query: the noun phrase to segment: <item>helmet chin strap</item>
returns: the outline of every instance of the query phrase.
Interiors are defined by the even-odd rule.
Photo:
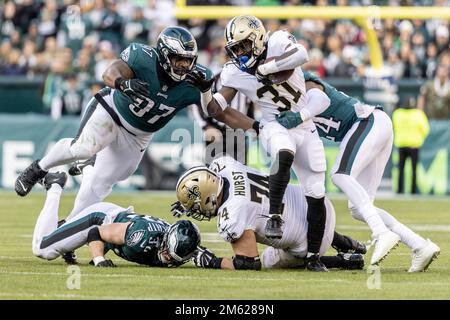
[[[247,68],[246,64],[249,60],[250,59],[247,55],[243,55],[239,57],[239,69],[242,71],[247,72],[248,68]]]

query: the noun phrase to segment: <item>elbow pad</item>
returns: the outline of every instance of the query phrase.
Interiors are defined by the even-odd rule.
[[[93,241],[103,241],[100,234],[99,229],[98,227],[93,227],[95,228],[90,229],[87,236],[87,243],[89,243]]]
[[[249,257],[240,255],[236,255],[233,259],[233,265],[236,270],[257,270],[257,271],[261,270],[262,266],[261,261],[259,256],[253,257]]]

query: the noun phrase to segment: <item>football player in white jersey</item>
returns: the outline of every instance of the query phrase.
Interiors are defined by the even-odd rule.
[[[269,211],[269,177],[260,172],[238,162],[229,156],[225,156],[214,160],[209,167],[196,167],[192,168],[182,175],[177,184],[177,195],[179,202],[174,205],[172,212],[179,216],[184,213],[198,220],[208,220],[212,217],[218,216],[217,226],[220,236],[227,242],[231,243],[236,256],[232,259],[216,257],[209,249],[199,250],[194,259],[194,263],[199,267],[210,268],[259,270],[262,265],[267,268],[287,268],[304,266],[304,259],[308,253],[307,232],[308,228],[307,215],[307,203],[306,198],[302,190],[296,186],[288,185],[283,199],[283,219],[286,221],[282,239],[269,239],[265,234],[265,221]],[[364,263],[362,254],[366,252],[364,244],[335,232],[335,212],[330,200],[325,200],[327,218],[325,232],[320,248],[321,256],[332,246],[344,252],[358,253],[353,255],[339,255],[335,257],[323,257],[324,264],[328,267],[345,267],[362,268]],[[271,246],[262,253],[263,261],[261,266],[257,243]]]
[[[253,103],[261,108],[263,116],[260,135],[262,144],[273,160],[269,180],[270,207],[265,232],[268,238],[278,239],[283,237],[282,199],[290,179],[291,166],[300,181],[308,203],[308,243],[307,266],[310,271],[327,271],[319,258],[319,251],[324,232],[326,219],[324,199],[325,195],[325,179],[326,163],[323,144],[311,119],[288,131],[276,121],[276,116],[281,112],[287,110],[300,111],[305,105],[308,99],[301,65],[308,61],[308,55],[305,48],[296,42],[294,37],[286,31],[276,31],[269,37],[261,21],[253,16],[237,16],[228,23],[225,31],[226,49],[231,61],[225,64],[221,73],[222,89],[213,95],[210,90],[202,93],[202,106],[205,112],[223,122],[228,123],[225,117],[227,108],[237,92],[244,93]],[[274,74],[288,70],[293,70],[287,80],[275,83]],[[258,133],[259,125],[256,121],[241,129],[247,130],[253,127]],[[329,102],[327,96],[323,95],[325,102]]]
[[[430,240],[425,239],[400,222],[383,209],[376,207],[373,203],[392,149],[393,137],[392,123],[389,117],[380,106],[373,106],[367,105],[337,90],[328,83],[305,71],[305,78],[308,91],[325,92],[330,99],[331,104],[323,105],[320,100],[310,99],[307,107],[299,113],[289,111],[281,113],[277,120],[287,128],[295,127],[305,119],[313,118],[320,136],[340,143],[340,151],[331,172],[332,181],[346,194],[349,200],[348,205],[353,218],[367,223],[372,232],[372,237],[376,242],[374,252],[371,259],[371,264],[379,264],[396,245],[401,240],[413,250],[413,260],[408,272],[416,272],[425,271],[433,260],[440,254],[440,248]]]

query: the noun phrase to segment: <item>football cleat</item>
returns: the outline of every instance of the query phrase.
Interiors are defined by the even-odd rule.
[[[15,185],[15,190],[18,195],[23,197],[27,195],[31,190],[37,182],[44,178],[47,173],[48,172],[40,168],[39,163],[38,165],[39,160],[36,160],[22,172],[16,180]]]
[[[328,270],[325,265],[324,265],[320,259],[319,254],[314,254],[309,257],[306,258],[306,269],[310,271],[319,272],[328,272]]]
[[[364,256],[361,254],[341,253],[340,252],[337,256],[342,259],[342,268],[348,270],[362,270],[364,266]]]
[[[78,264],[77,257],[74,251],[70,251],[63,254],[62,257],[66,263],[66,264],[71,265],[76,265]]]
[[[92,165],[93,166],[95,165],[96,155],[94,155],[94,156],[84,161],[77,161],[73,163],[70,167],[68,171],[69,175],[73,176],[77,176],[81,174],[82,174],[83,170],[86,166]]]
[[[387,231],[379,235],[376,240],[374,253],[372,254],[371,261],[371,265],[377,265],[384,260],[386,256],[390,253],[390,251],[397,247],[400,241],[400,237],[395,233],[391,231]]]
[[[412,261],[411,266],[407,272],[421,272],[426,271],[431,263],[437,258],[440,253],[440,248],[435,244],[431,240],[427,239],[427,243],[424,247],[417,249],[413,251],[413,257]]]
[[[50,171],[40,183],[44,186],[46,190],[49,190],[53,184],[57,184],[61,186],[63,189],[67,181],[67,174],[64,172],[60,172],[50,173]]]
[[[283,235],[282,227],[283,221],[280,214],[272,214],[268,220],[267,221],[265,229],[265,236],[269,239],[281,239]]]

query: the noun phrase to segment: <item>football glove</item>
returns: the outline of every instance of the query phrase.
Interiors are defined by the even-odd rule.
[[[97,267],[116,267],[116,265],[112,262],[114,261],[107,259],[109,260],[106,260],[99,262],[96,266],[93,260],[90,261],[89,264],[90,265]]]
[[[180,201],[175,201],[171,206],[171,212],[174,217],[179,218],[183,215],[186,214],[186,210],[183,208]]]
[[[193,262],[195,266],[202,268],[210,268],[219,269],[221,268],[221,264],[222,258],[217,258],[215,254],[211,251],[205,247],[199,246],[198,249],[193,258]]]
[[[188,73],[186,77],[186,81],[198,89],[202,92],[207,92],[211,87],[214,82],[214,78],[208,79],[207,78],[205,73],[195,69]]]
[[[288,129],[290,129],[296,127],[302,123],[303,121],[299,112],[286,111],[282,111],[277,117],[276,120],[283,126]]]
[[[269,75],[264,75],[259,72],[257,68],[255,75],[256,79],[264,85],[270,86],[274,84],[274,82],[270,79]]]
[[[148,83],[145,82],[138,79],[125,79],[120,77],[115,80],[115,88],[117,89],[129,97],[134,103],[139,104],[143,101],[147,99],[150,95],[148,87]]]

